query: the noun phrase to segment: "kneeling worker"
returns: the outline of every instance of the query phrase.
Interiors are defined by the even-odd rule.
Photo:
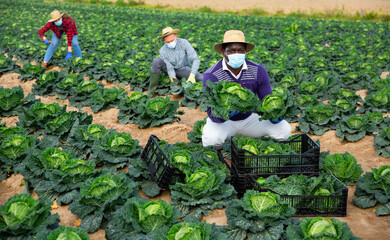
[[[150,81],[147,95],[152,96],[157,88],[160,76],[160,71],[169,76],[172,82],[179,83],[178,79],[186,78],[188,83],[189,82],[195,83],[197,81],[202,81],[203,75],[198,72],[200,61],[194,49],[189,42],[185,39],[177,37],[178,29],[173,29],[169,27],[162,29],[162,35],[157,38],[162,39],[166,42],[160,50],[160,58],[155,58],[152,64]]]
[[[246,54],[254,48],[254,45],[245,41],[245,37],[243,32],[238,30],[230,30],[225,33],[223,42],[215,45],[214,49],[222,55],[222,59],[206,71],[204,77],[203,82],[205,87],[207,79],[213,82],[224,81],[238,82],[241,86],[250,90],[261,100],[267,95],[272,93],[269,77],[267,72],[263,66],[245,59]],[[291,132],[291,127],[287,122],[280,117],[276,120],[265,120],[259,121],[259,115],[251,112],[243,113],[236,111],[230,112],[228,121],[212,116],[211,108],[209,106],[207,110],[208,116],[207,121],[203,129],[202,142],[204,146],[213,146],[218,149],[222,148],[225,141],[237,134],[241,134],[247,137],[257,138],[265,136],[272,137],[278,140],[287,140]]]

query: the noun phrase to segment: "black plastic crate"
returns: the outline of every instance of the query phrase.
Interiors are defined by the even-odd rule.
[[[306,134],[300,134],[290,140],[279,142],[283,144],[289,144],[296,154],[286,155],[255,155],[248,151],[243,149],[239,149],[235,142],[232,138],[231,144],[232,168],[237,177],[251,175],[253,174],[265,177],[276,174],[279,175],[304,174],[306,175],[319,173],[319,169],[320,147],[311,137]]]
[[[252,179],[255,178],[262,177],[266,178],[272,175],[276,175],[276,174],[254,175],[249,174],[241,175],[236,173],[234,169],[232,169],[232,178],[231,183],[234,187],[237,192],[237,195],[240,199],[248,189],[254,189],[254,184]],[[319,176],[319,172],[317,173],[310,173],[304,174],[302,175],[306,175],[310,177],[315,176]],[[279,178],[285,178],[293,174],[277,174]]]
[[[347,212],[348,187],[344,184],[338,179],[332,175],[336,179],[337,183],[337,190],[330,195],[325,196],[311,195],[280,195],[282,201],[288,202],[289,206],[293,207],[297,210],[294,216],[333,216],[342,217],[346,216]],[[277,194],[273,191],[269,189],[261,187],[256,181],[257,177],[253,176],[249,176],[252,183],[252,189],[256,190],[260,192],[271,192]]]
[[[151,135],[142,153],[141,154],[141,158],[145,163],[153,179],[161,189],[168,189],[169,185],[173,184],[179,181],[183,181],[185,175],[181,171],[171,164],[168,158],[158,144],[159,138],[154,135]]]

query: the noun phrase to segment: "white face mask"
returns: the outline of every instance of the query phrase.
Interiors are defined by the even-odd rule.
[[[176,40],[174,41],[170,42],[172,43],[167,43],[167,46],[172,49],[175,48],[176,44]]]
[[[227,64],[233,68],[236,69],[242,66],[245,60],[245,54],[230,54],[232,55],[228,55],[228,60],[229,60]]]

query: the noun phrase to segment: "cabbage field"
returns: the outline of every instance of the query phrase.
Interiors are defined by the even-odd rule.
[[[109,6],[55,3],[23,0],[0,0],[0,239],[154,239],[250,239],[386,239],[390,234],[390,28],[389,22],[349,21],[318,19],[263,17],[125,8]],[[158,97],[151,98],[144,94],[148,87],[151,64],[163,42],[156,38],[167,25],[180,29],[179,37],[187,39],[195,49],[201,62],[199,72],[203,73],[222,58],[212,47],[221,41],[226,30],[237,29],[244,31],[247,41],[257,45],[245,58],[265,66],[270,77],[273,93],[259,102],[254,95],[231,83],[216,83],[204,88],[202,83],[186,83],[183,78],[180,85],[171,83],[168,77],[162,75],[157,91]],[[294,128],[289,140],[304,139],[298,134],[307,133],[321,148],[318,172],[304,175],[276,176],[279,170],[292,164],[304,164],[301,149],[269,138],[255,139],[236,136],[224,146],[222,153],[226,162],[221,162],[221,152],[201,146],[201,137],[206,115],[206,106],[211,106],[218,117],[228,119],[229,111],[249,109],[262,115],[262,119],[272,119],[281,116]],[[47,47],[37,33],[54,9],[64,11],[76,19],[79,43],[84,57],[64,61],[68,46],[64,37],[51,59],[52,69],[46,70],[40,66]],[[246,188],[234,168],[234,153],[229,151],[235,147],[245,151],[243,165],[252,167],[253,184],[271,191],[259,191],[253,186],[240,193],[236,185]],[[155,169],[145,163],[145,156],[165,159],[155,152],[160,147],[174,167],[168,182],[154,181],[162,169]],[[269,160],[266,168],[259,168],[249,157],[279,155],[283,161]],[[312,197],[285,201],[288,195]],[[267,170],[268,176],[259,175]],[[45,35],[51,39],[51,31]]]

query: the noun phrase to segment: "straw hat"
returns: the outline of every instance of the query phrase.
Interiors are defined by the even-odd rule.
[[[64,15],[64,13],[60,13],[60,11],[56,10],[54,10],[54,11],[50,13],[51,19],[47,21],[49,22],[53,22],[56,21]]]
[[[172,34],[176,34],[179,33],[179,29],[172,29],[171,27],[167,27],[162,30],[162,35],[157,38],[162,39]]]
[[[252,50],[255,46],[254,44],[249,43],[245,41],[245,37],[243,32],[239,30],[230,30],[225,32],[223,42],[215,45],[214,48],[216,51],[222,53],[222,45],[225,43],[245,43],[246,45],[246,52],[248,52]]]

